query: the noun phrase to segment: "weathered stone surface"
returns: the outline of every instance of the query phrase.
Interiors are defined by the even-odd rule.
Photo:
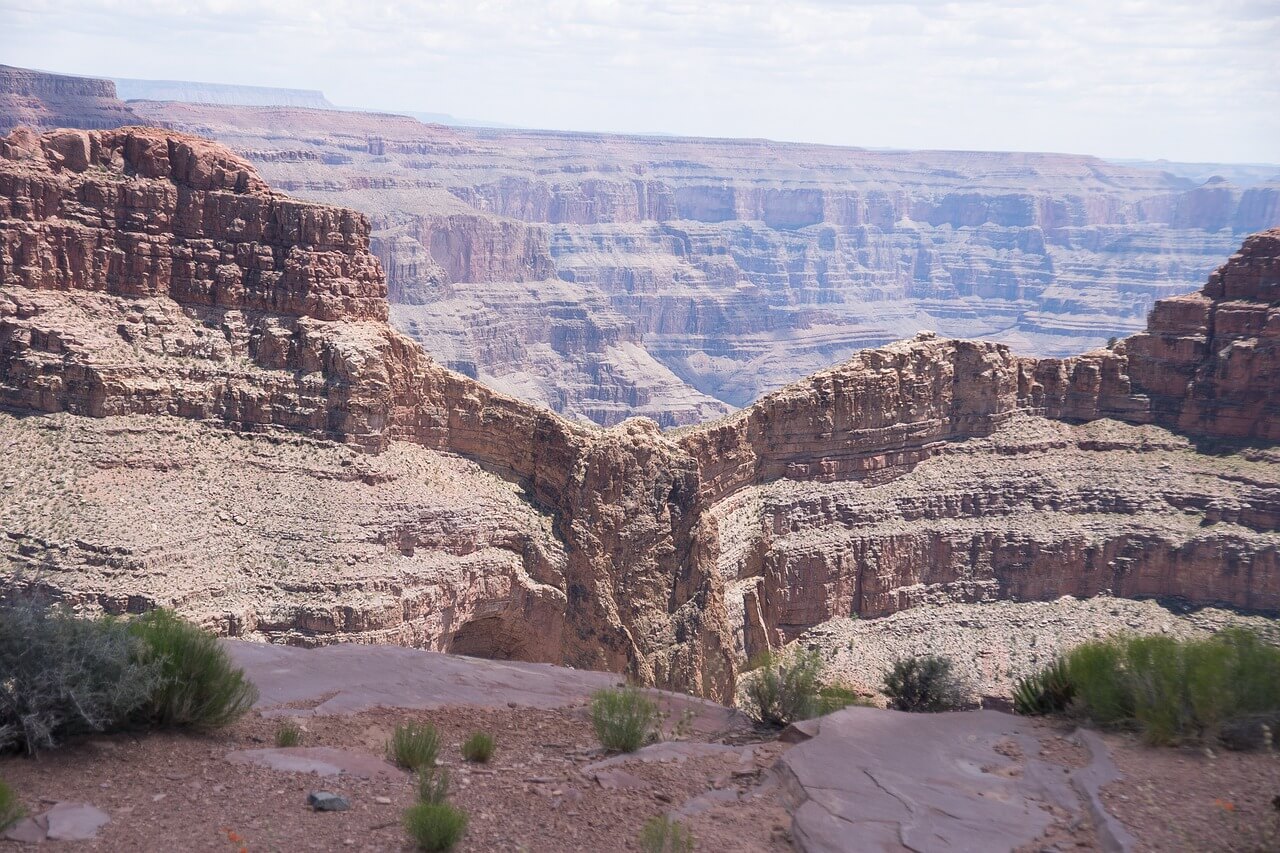
[[[1099,783],[1108,781],[1104,746],[1095,739],[1089,745],[1098,751],[1090,765],[1064,774],[1062,766],[1039,760],[1037,738],[1030,722],[991,711],[926,715],[853,707],[818,720],[814,737],[785,751],[777,764],[793,811],[792,835],[803,851],[845,851],[855,837],[859,851],[1016,850],[1037,840],[1049,825],[1052,807],[1082,819],[1089,818]],[[1121,826],[1108,826],[1108,849],[1129,850],[1133,843]],[[1017,745],[1016,759],[1001,744]],[[1088,776],[1076,790],[1072,776]]]
[[[382,776],[399,778],[406,775],[403,771],[383,760],[366,753],[328,747],[286,747],[263,749],[237,750],[227,753],[225,760],[233,764],[250,764],[284,772],[301,773],[312,773],[325,777],[344,775],[367,779]]]
[[[5,837],[10,840],[31,843],[40,843],[46,841],[87,841],[96,838],[98,831],[111,820],[108,814],[88,803],[80,802],[57,802],[51,808],[33,817],[25,818],[7,832]]]

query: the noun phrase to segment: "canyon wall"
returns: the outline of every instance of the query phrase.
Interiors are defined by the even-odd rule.
[[[106,129],[142,122],[117,96],[114,83],[107,80],[56,74],[0,65],[0,134],[5,134],[19,126],[41,129],[68,128]]]
[[[609,425],[639,413],[670,427],[724,415],[783,385],[871,348],[929,329],[944,337],[981,337],[1033,355],[1066,356],[1142,330],[1154,301],[1195,289],[1245,234],[1280,225],[1280,184],[1264,178],[1236,186],[1213,176],[1194,181],[1165,172],[1072,155],[963,152],[892,152],[773,142],[441,127],[368,114],[147,104],[138,107],[151,121],[216,137],[252,159],[275,186],[327,203],[354,207],[371,215],[374,248],[392,278],[394,322],[447,364],[505,391],[567,415]]]
[[[1276,454],[1279,229],[1251,236],[1199,293],[1159,303],[1147,333],[1070,359],[1017,356],[1004,344],[940,338],[930,333],[860,354],[718,421],[665,433],[645,418],[601,430],[505,395],[441,365],[387,323],[386,287],[363,214],[283,197],[267,187],[250,163],[222,146],[176,132],[130,128],[114,131],[16,132],[0,143],[0,404],[27,417],[7,425],[10,449],[55,447],[56,479],[26,478],[0,509],[11,564],[57,570],[58,588],[76,600],[124,609],[186,602],[226,630],[293,642],[388,641],[626,671],[642,680],[724,697],[732,688],[737,659],[838,614],[882,615],[927,601],[1085,594],[1169,595],[1260,610],[1280,610],[1280,458]],[[238,507],[274,508],[282,528],[259,541],[296,540],[272,565],[207,570],[236,592],[221,615],[207,578],[168,589],[196,558],[173,543],[153,545],[142,531],[83,530],[91,505],[120,488],[144,502],[170,500],[208,467],[257,483],[258,500],[237,496],[213,542],[251,548]],[[148,494],[105,459],[140,457],[136,469],[164,472],[166,463],[145,453],[150,419],[159,434],[190,435],[174,418],[199,424],[199,441],[214,446],[219,427],[239,433],[256,462],[245,474],[231,456],[183,444],[173,458],[194,472]],[[284,510],[279,495],[304,496],[335,476],[341,444],[361,448],[380,462],[335,479],[353,483],[332,497],[336,520],[364,512],[375,540],[363,545],[334,544],[309,510]],[[579,358],[583,341],[562,330],[554,342]],[[329,555],[346,561],[317,576],[313,562]],[[565,330],[590,328],[567,309]]]
[[[0,400],[9,410],[103,417],[178,416],[252,433],[284,428],[385,451],[394,439],[460,455],[520,485],[537,508],[550,514],[565,559],[559,563],[533,551],[523,554],[527,578],[560,591],[557,621],[549,621],[546,603],[523,613],[521,642],[511,639],[509,626],[486,641],[487,626],[453,625],[446,643],[415,621],[417,641],[478,653],[517,653],[586,667],[627,670],[643,680],[724,696],[734,678],[725,640],[722,595],[708,562],[692,552],[699,515],[696,465],[648,421],[630,421],[606,433],[573,424],[550,412],[501,395],[433,363],[419,347],[386,324],[385,280],[368,248],[368,222],[352,211],[295,201],[268,191],[249,164],[220,147],[193,137],[136,128],[103,132],[58,131],[39,137],[20,129],[0,144]],[[409,526],[395,546],[408,552],[440,545],[435,536],[419,541]],[[558,638],[553,652],[533,635]]]

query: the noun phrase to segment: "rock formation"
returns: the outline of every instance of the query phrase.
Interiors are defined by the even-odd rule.
[[[173,603],[228,631],[296,642],[383,641],[628,671],[644,680],[723,696],[733,685],[735,655],[778,642],[835,614],[882,615],[927,600],[1096,594],[1170,595],[1261,610],[1280,610],[1280,476],[1274,451],[1226,443],[1276,441],[1279,230],[1252,236],[1198,295],[1161,302],[1147,334],[1071,359],[1017,357],[1005,345],[926,335],[858,355],[720,421],[667,433],[642,418],[600,430],[505,396],[441,366],[387,323],[386,288],[363,215],[273,193],[248,162],[221,146],[176,132],[129,128],[97,132],[14,133],[0,144],[0,404],[48,418],[6,418],[9,452],[57,473],[13,481],[0,512],[8,555],[77,602],[119,610]],[[109,523],[126,495],[133,506],[121,531]],[[206,554],[221,548],[238,557],[215,569]],[[1225,447],[1225,456],[1200,455],[1191,440]],[[145,519],[167,510],[177,518],[165,531]]]
[[[108,80],[62,75],[0,65],[0,135],[22,125],[42,129],[64,128],[107,129],[140,122],[139,118],[117,97],[115,84]]]
[[[373,247],[389,273],[394,322],[442,361],[514,396],[608,426],[640,413],[668,426],[693,424],[724,414],[794,380],[923,328],[948,336],[991,338],[1026,353],[1063,357],[1142,330],[1153,301],[1195,289],[1247,233],[1280,225],[1280,186],[1272,181],[1236,186],[1219,179],[1189,180],[1164,172],[1069,155],[956,152],[886,152],[759,141],[642,137],[443,127],[380,115],[149,103],[136,106],[150,121],[218,138],[251,159],[274,186],[319,201],[353,207],[371,216]]]

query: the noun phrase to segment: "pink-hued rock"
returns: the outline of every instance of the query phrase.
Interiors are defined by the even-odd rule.
[[[96,838],[98,831],[110,821],[109,815],[88,803],[78,802],[58,802],[46,811],[33,817],[24,818],[6,832],[4,837],[9,840],[27,843],[41,843],[45,841],[86,841]]]
[[[363,752],[326,747],[286,747],[260,749],[238,750],[227,753],[225,760],[233,764],[250,764],[284,772],[301,773],[314,773],[323,777],[346,775],[366,779],[377,777],[401,777],[406,775],[402,770],[381,759]]]
[[[1012,851],[1036,841],[1052,821],[1051,809],[1083,819],[1105,814],[1097,800],[1097,787],[1116,778],[1100,739],[1088,740],[1091,764],[1064,774],[1062,766],[1039,760],[1035,728],[1023,719],[990,711],[941,714],[913,714],[853,707],[822,718],[809,726],[814,736],[783,753],[777,766],[793,817],[792,834],[800,851],[848,851],[851,838],[864,851],[937,850]],[[1098,834],[1108,850],[1129,850],[1134,842],[1117,822],[1108,819]]]

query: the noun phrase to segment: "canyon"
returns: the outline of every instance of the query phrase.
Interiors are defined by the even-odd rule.
[[[371,248],[387,273],[392,322],[446,365],[495,389],[581,421],[611,426],[641,414],[666,427],[706,422],[857,352],[931,329],[944,337],[982,337],[1030,354],[1063,357],[1139,331],[1156,300],[1194,289],[1246,234],[1280,225],[1280,167],[1197,164],[1119,164],[1085,156],[986,152],[884,151],[764,141],[551,132],[425,124],[408,116],[332,109],[320,92],[126,79],[114,108],[131,120],[217,139],[251,162],[271,185],[302,198],[361,211],[371,219]],[[55,109],[61,127],[102,128],[98,98],[114,94],[114,83],[13,69],[44,92],[81,87],[85,110]],[[33,121],[32,115],[0,101],[0,131]]]
[[[1003,343],[945,338],[929,332],[858,354],[710,423],[664,431],[644,417],[601,429],[501,393],[443,364],[391,324],[390,283],[372,249],[372,222],[362,213],[288,197],[267,185],[251,161],[220,144],[172,130],[137,127],[103,131],[19,129],[0,142],[0,435],[9,462],[0,510],[1,545],[12,568],[85,611],[132,612],[167,604],[225,634],[315,646],[342,641],[379,642],[626,672],[639,681],[725,698],[744,659],[836,617],[881,617],[926,603],[1097,596],[1167,597],[1261,612],[1280,611],[1280,228],[1254,234],[1195,292],[1158,300],[1143,332],[1068,358],[1019,356]]]
[[[709,421],[859,351],[931,329],[944,337],[982,337],[1034,354],[1063,357],[1139,331],[1156,300],[1195,289],[1246,234],[1280,225],[1280,186],[1274,178],[1236,186],[1215,175],[1199,182],[1164,172],[1074,155],[866,150],[748,140],[637,137],[425,125],[401,116],[136,101],[131,107],[151,123],[218,139],[251,161],[274,186],[308,199],[359,209],[372,219],[372,246],[388,275],[393,322],[447,365],[505,392],[569,416],[609,426],[638,413],[668,427]]]

